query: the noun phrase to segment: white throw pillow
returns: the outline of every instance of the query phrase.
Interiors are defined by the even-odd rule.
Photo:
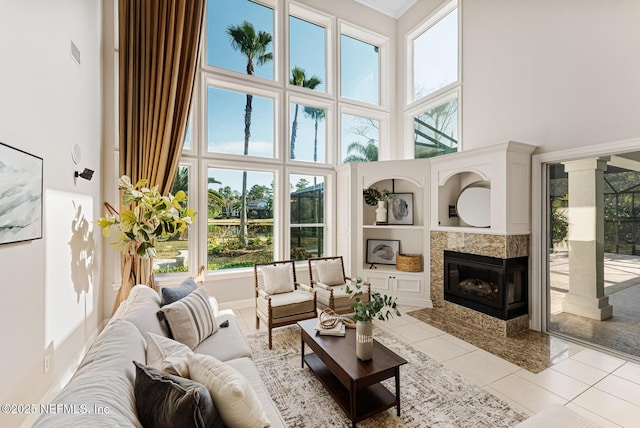
[[[263,277],[264,289],[268,294],[276,294],[294,291],[295,287],[294,285],[292,265],[289,263],[270,266],[262,266],[260,269]]]
[[[239,371],[211,356],[195,353],[187,356],[190,378],[196,382],[203,384],[209,391],[216,407],[219,412],[225,426],[232,428],[256,428],[269,427],[270,423],[256,394],[246,378]]]
[[[324,260],[316,262],[316,267],[318,274],[318,281],[329,286],[341,285],[345,284],[343,273],[341,259],[334,259],[332,260]]]
[[[205,339],[217,331],[217,326],[207,292],[203,287],[200,287],[185,297],[171,304],[163,306],[160,310],[168,323],[174,339],[184,344],[193,349]]]
[[[152,333],[145,333],[145,339],[147,343],[146,356],[146,365],[171,374],[187,378],[189,374],[186,356],[194,353],[189,347],[181,343],[166,337],[157,335]]]

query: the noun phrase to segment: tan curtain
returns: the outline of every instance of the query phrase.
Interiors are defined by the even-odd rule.
[[[148,179],[151,186],[157,185],[162,194],[167,194],[171,191],[179,161],[189,116],[189,112],[198,63],[199,49],[205,5],[205,0],[119,0],[119,123],[120,175],[128,175],[134,183],[141,179]],[[138,283],[146,283],[153,287],[153,278],[148,261],[122,255],[122,285],[115,300],[114,311],[128,295],[131,288]]]

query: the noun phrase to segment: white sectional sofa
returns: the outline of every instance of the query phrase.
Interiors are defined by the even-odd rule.
[[[146,286],[139,285],[133,288],[129,296],[96,339],[80,364],[78,369],[69,382],[51,404],[61,411],[42,415],[36,422],[35,427],[63,427],[74,426],[111,427],[138,427],[142,426],[136,410],[136,398],[134,392],[137,371],[132,361],[146,363],[146,349],[145,332],[168,337],[167,325],[158,319],[156,314],[161,306],[161,299],[157,292]],[[246,378],[257,396],[272,427],[285,427],[285,423],[270,397],[251,358],[252,351],[239,328],[232,311],[219,311],[215,299],[210,297],[216,323],[230,322],[228,327],[219,329],[193,349],[194,353],[210,355],[234,368]]]

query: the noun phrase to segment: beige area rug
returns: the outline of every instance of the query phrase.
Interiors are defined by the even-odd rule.
[[[401,366],[401,417],[396,416],[395,407],[358,423],[359,427],[512,427],[527,417],[481,388],[467,381],[431,358],[380,329],[375,329],[374,338],[407,360],[408,364]],[[253,350],[253,359],[270,394],[289,427],[321,428],[330,427],[350,427],[351,423],[324,387],[307,366],[300,368],[300,332],[297,325],[274,330],[273,349],[268,350],[266,333],[260,333],[246,337]],[[395,387],[392,379],[384,382],[392,392]]]

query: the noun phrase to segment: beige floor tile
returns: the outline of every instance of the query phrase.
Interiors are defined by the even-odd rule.
[[[545,389],[526,380],[514,374],[511,374],[489,385],[492,389],[518,403],[532,412],[536,413],[554,404],[565,404],[566,400],[557,395],[550,392]]]
[[[607,372],[603,371],[591,366],[569,358],[551,367],[551,369],[557,371],[589,385],[593,385],[606,376]]]
[[[402,338],[411,343],[416,342],[434,337],[437,335],[431,332],[426,329],[420,327],[419,323],[412,323],[414,324],[409,324],[397,326],[390,329],[397,335]]]
[[[628,401],[637,406],[640,406],[640,385],[629,380],[613,375],[609,375],[595,385],[594,387],[602,391],[622,399]]]
[[[640,365],[628,362],[613,372],[613,374],[633,382],[640,385]]]
[[[510,373],[514,373],[521,369],[518,365],[514,364],[488,352],[488,351],[478,348],[474,352],[479,356],[492,364],[500,367],[504,370]]]
[[[469,343],[450,334],[442,332],[444,333],[440,336],[444,339],[470,352],[472,352],[478,349],[477,347]]]
[[[571,402],[610,421],[623,427],[633,428],[637,428],[639,425],[640,407],[600,390],[596,388],[590,388]]]
[[[443,362],[462,355],[467,354],[466,350],[458,346],[439,337],[432,338],[417,342],[413,344],[415,348],[428,355],[435,360],[439,362]]]
[[[623,360],[598,351],[591,349],[584,349],[570,358],[601,370],[610,373],[622,366],[626,362]]]
[[[498,365],[492,363],[481,356],[476,352],[471,352],[443,362],[443,364],[470,381],[482,386],[490,384],[510,374],[510,373]]]
[[[485,386],[483,389],[505,402],[515,409],[523,413],[528,416],[532,416],[536,413],[522,406],[519,402],[513,401],[510,397],[503,394],[497,391],[489,386]]]
[[[603,428],[618,428],[621,426],[608,420],[573,403],[567,403],[566,407],[587,418],[601,426]]]
[[[590,386],[555,370],[547,369],[539,373],[535,374],[526,370],[522,369],[515,373],[516,375],[545,389],[567,400],[571,400],[589,388]]]

